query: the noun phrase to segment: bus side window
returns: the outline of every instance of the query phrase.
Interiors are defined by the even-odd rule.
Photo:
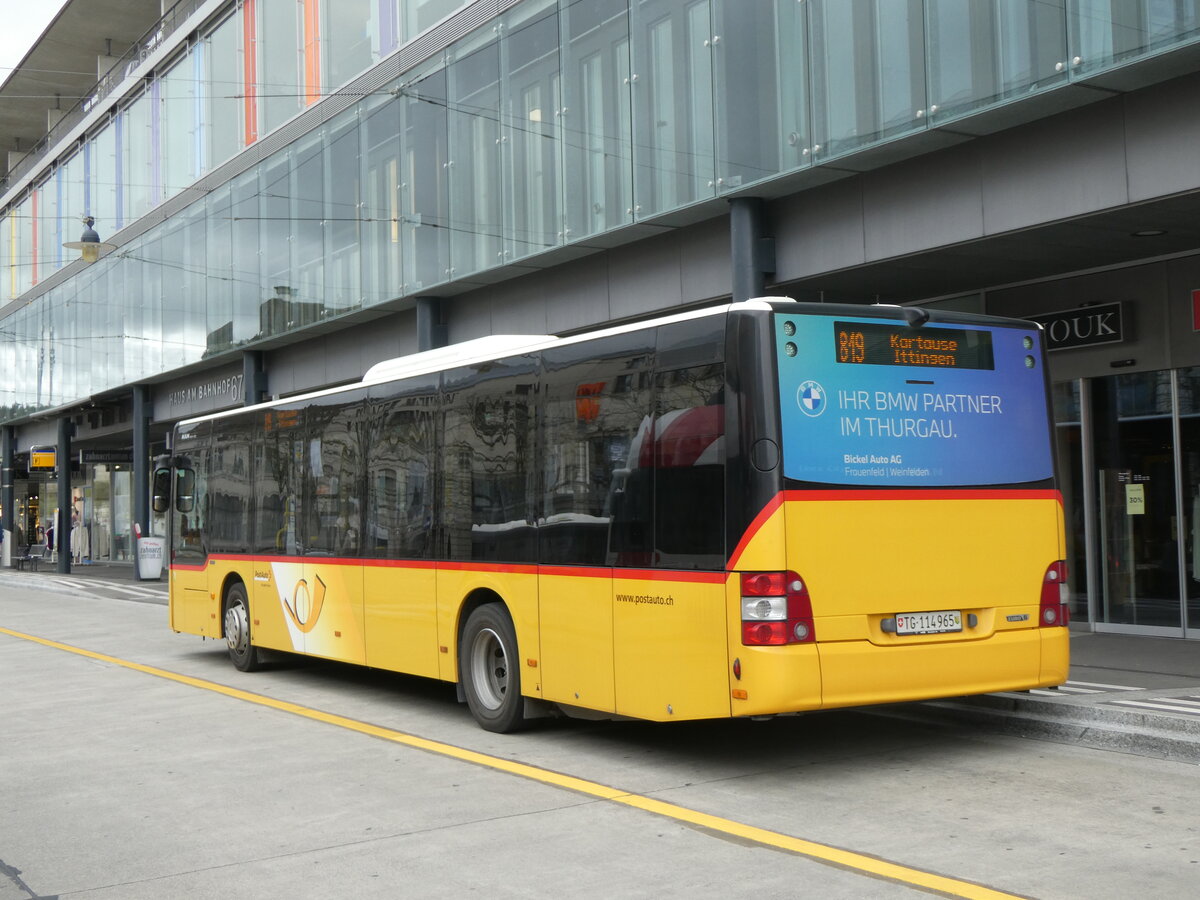
[[[169,511],[170,507],[171,468],[157,468],[154,474],[152,492],[152,506],[155,513],[165,513]]]
[[[195,496],[195,472],[191,469],[176,469],[176,479],[175,506],[177,511],[183,513],[191,512],[194,508]]]

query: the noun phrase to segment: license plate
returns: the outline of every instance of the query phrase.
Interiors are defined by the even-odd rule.
[[[896,634],[903,635],[936,634],[962,631],[962,616],[960,610],[948,610],[900,614],[896,614]]]

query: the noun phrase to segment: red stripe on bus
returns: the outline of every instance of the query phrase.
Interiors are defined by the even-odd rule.
[[[376,567],[437,570],[498,574],[508,574],[671,582],[722,584],[727,577],[725,572],[661,569],[631,569],[604,567],[554,566],[422,560],[401,560],[364,558],[261,556],[252,555],[214,554],[207,559],[214,561],[269,564],[274,563]],[[205,571],[207,563],[194,565],[174,563],[169,567],[173,571]]]
[[[745,532],[731,555],[727,568],[735,569],[737,564],[749,543],[753,538],[782,504],[785,498],[785,492],[780,492],[771,499],[756,516]]]
[[[967,489],[963,490],[947,489],[917,489],[845,490],[791,490],[782,492],[786,501],[842,501],[865,500],[870,501],[975,500],[1049,499],[1062,503],[1061,493],[1053,489]]]

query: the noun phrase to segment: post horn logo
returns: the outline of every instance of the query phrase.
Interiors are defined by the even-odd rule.
[[[301,578],[296,584],[291,602],[284,600],[284,608],[299,631],[305,634],[309,633],[315,628],[321,612],[327,587],[319,575],[314,575],[315,588],[310,596],[307,580]]]

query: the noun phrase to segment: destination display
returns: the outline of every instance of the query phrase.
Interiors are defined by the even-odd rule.
[[[834,322],[836,361],[840,363],[941,368],[994,369],[994,362],[990,332],[938,327],[917,329],[906,325],[840,322]]]

